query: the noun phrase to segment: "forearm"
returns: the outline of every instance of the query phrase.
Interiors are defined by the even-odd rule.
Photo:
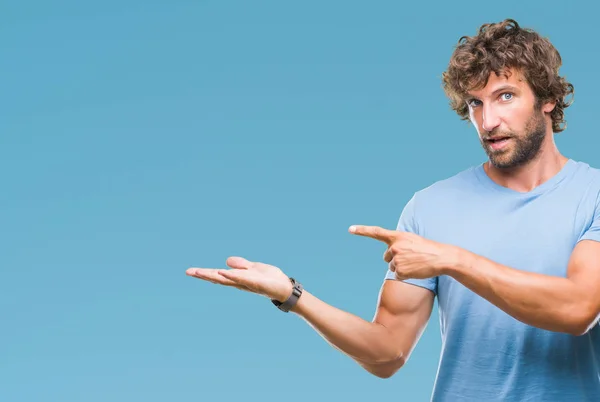
[[[372,373],[373,365],[380,365],[399,362],[404,356],[403,352],[397,348],[398,342],[393,340],[392,332],[382,325],[367,321],[359,317],[334,307],[322,301],[305,290],[292,311],[300,316],[330,344],[356,361]]]
[[[532,326],[548,330],[578,335],[586,331],[589,318],[585,292],[570,279],[522,271],[499,264],[477,255],[465,251],[457,262],[446,273],[479,295],[520,321]]]

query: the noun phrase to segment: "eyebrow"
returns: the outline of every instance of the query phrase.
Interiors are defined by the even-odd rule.
[[[492,92],[492,95],[494,95],[501,92],[509,91],[516,92],[519,90],[518,87],[514,86],[515,85],[505,84],[507,85],[503,85]]]

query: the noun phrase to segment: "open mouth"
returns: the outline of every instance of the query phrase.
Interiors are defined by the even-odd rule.
[[[487,139],[486,142],[489,143],[491,148],[495,150],[498,150],[502,148],[506,145],[507,145],[510,140],[510,137],[496,137],[498,138],[491,139]]]
[[[492,139],[490,139],[485,140],[491,143],[496,143],[504,141],[509,139],[511,137],[500,137]]]

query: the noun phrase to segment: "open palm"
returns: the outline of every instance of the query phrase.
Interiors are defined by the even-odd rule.
[[[227,259],[226,264],[233,269],[205,268],[191,268],[186,271],[187,275],[208,281],[217,284],[234,287],[243,290],[262,295],[271,299],[278,300],[282,302],[288,298],[292,291],[292,285],[288,277],[278,267],[258,262],[252,262],[240,257],[231,257]]]

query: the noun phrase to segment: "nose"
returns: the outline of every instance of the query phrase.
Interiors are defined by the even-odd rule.
[[[500,117],[493,108],[489,105],[484,105],[483,109],[482,124],[482,128],[486,131],[490,132],[500,125]]]

